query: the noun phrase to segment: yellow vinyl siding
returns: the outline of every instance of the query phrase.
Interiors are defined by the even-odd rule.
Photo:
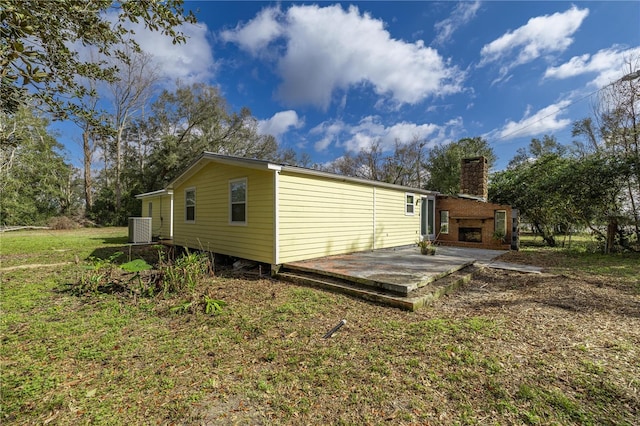
[[[414,243],[419,240],[420,222],[420,207],[419,202],[420,198],[419,194],[414,194],[414,215],[405,215],[406,203],[406,196],[407,192],[398,190],[376,187],[376,222],[375,245],[376,249],[400,246]]]
[[[313,176],[292,174],[282,172],[279,178],[279,252],[278,263],[283,263],[323,256],[413,244],[417,241],[420,227],[419,204],[414,208],[415,214],[411,216],[405,216],[406,200],[406,191],[378,187]],[[414,199],[419,201],[420,195],[416,194]]]
[[[166,239],[171,238],[170,232],[171,204],[171,195],[166,194],[150,197],[142,199],[142,217],[149,217],[149,204],[152,203],[152,236],[155,238]]]
[[[313,176],[281,173],[279,180],[279,263],[311,258],[374,249],[374,191],[379,189],[372,186]],[[404,203],[402,196],[398,205],[400,216],[403,216]]]
[[[160,239],[168,239],[172,238],[171,231],[172,210],[171,212],[172,205],[171,201],[172,195],[163,195],[160,199],[159,207],[155,202],[153,206],[153,211],[154,219],[156,216],[156,211],[158,211],[160,216],[159,219],[160,220],[159,235],[158,235]]]
[[[186,247],[205,250],[236,257],[267,263],[273,263],[274,183],[273,172],[240,167],[217,163],[210,163],[174,188],[174,244]],[[247,178],[247,217],[246,225],[230,224],[229,180]],[[188,187],[196,190],[195,223],[185,223],[185,191]]]

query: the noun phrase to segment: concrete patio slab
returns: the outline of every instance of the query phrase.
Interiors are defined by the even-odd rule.
[[[531,265],[517,264],[505,262],[495,261],[483,262],[485,261],[476,262],[476,265],[490,268],[514,271],[526,273],[533,273],[538,274],[542,273],[543,268]]]
[[[289,270],[296,270],[314,273],[347,280],[368,286],[382,289],[402,296],[406,296],[424,286],[477,262],[488,263],[506,251],[443,246],[438,247],[435,256],[421,255],[417,246],[408,246],[397,248],[387,249],[332,256],[296,262],[287,263],[284,267]]]

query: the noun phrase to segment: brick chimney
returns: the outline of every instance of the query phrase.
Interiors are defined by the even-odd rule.
[[[461,159],[461,194],[464,195],[482,198],[486,202],[488,198],[488,164],[487,159],[483,156],[478,157]]]

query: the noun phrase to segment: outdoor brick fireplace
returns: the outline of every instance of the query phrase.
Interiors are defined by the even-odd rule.
[[[456,196],[442,194],[437,196],[436,203],[436,228],[437,240],[440,244],[467,247],[500,249],[517,248],[517,228],[513,219],[516,214],[510,206],[488,202],[488,160],[481,156],[472,158],[466,158],[461,161],[461,180],[460,185],[461,193]]]
[[[460,227],[462,228],[458,228],[458,241],[463,242],[469,242],[482,243],[482,228]]]

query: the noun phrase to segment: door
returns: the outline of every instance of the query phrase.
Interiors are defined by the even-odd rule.
[[[428,197],[422,197],[421,200],[420,220],[421,226],[421,235],[422,239],[434,239],[435,235],[434,231],[435,225],[434,218],[435,220],[435,198],[430,196]]]

